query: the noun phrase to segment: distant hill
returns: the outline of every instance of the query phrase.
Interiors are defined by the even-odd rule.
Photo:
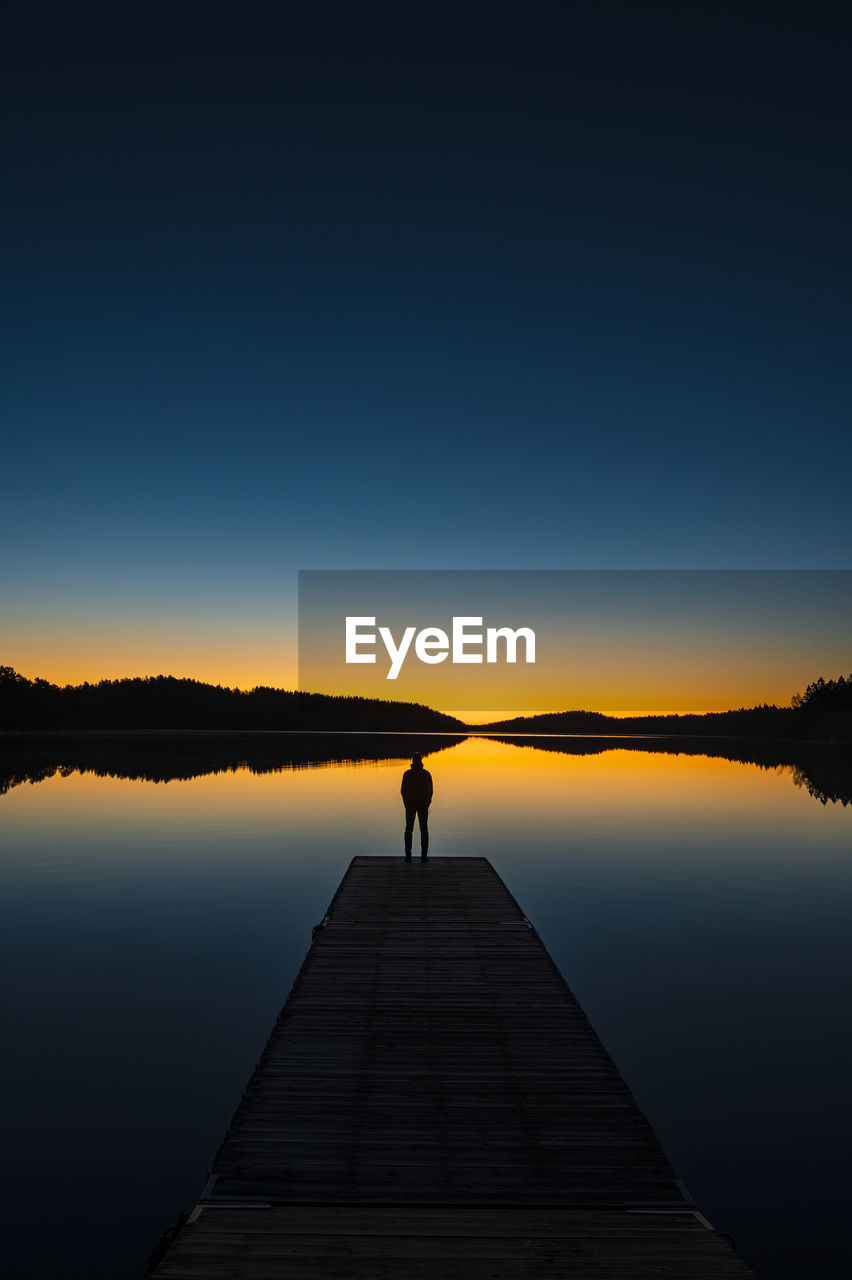
[[[567,734],[594,735],[670,734],[703,735],[776,733],[794,729],[795,723],[794,709],[766,705],[749,709],[701,714],[679,714],[615,717],[599,713],[575,710],[515,718],[481,726],[484,731],[525,734]]]
[[[789,708],[765,704],[749,708],[702,714],[613,717],[594,712],[575,710],[509,719],[479,726],[481,732],[529,735],[544,734],[615,735],[652,734],[670,734],[692,736],[764,737],[846,742],[852,740],[852,675],[826,681],[822,677],[808,686],[804,694],[794,694]]]
[[[458,719],[418,704],[299,692],[260,687],[247,691],[166,676],[112,680],[61,687],[40,679],[29,680],[9,667],[0,667],[0,730],[158,730],[162,729],[249,730],[428,731],[464,731],[465,727]]]

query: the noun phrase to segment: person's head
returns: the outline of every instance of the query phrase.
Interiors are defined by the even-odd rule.
[[[411,763],[413,768],[417,769],[423,767],[422,754],[418,752],[413,754]]]

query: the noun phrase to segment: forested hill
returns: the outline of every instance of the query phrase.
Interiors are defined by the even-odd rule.
[[[248,730],[463,731],[465,727],[457,719],[418,704],[288,691],[263,687],[245,691],[166,676],[112,680],[61,687],[40,679],[28,680],[9,667],[0,667],[0,730],[128,730],[163,729]]]
[[[29,680],[8,666],[0,668],[0,730],[293,730],[481,733],[613,735],[656,734],[777,738],[817,741],[852,741],[852,675],[826,681],[821,678],[809,685],[803,695],[793,695],[790,707],[762,706],[701,715],[613,717],[594,712],[575,710],[507,720],[471,727],[451,716],[419,704],[298,692],[262,687],[245,691],[167,676],[112,680],[61,687],[40,679]]]
[[[677,715],[614,717],[594,712],[575,710],[512,719],[479,726],[482,732],[531,735],[540,734],[618,735],[647,734],[676,734],[690,736],[772,737],[819,741],[834,740],[847,742],[852,740],[852,675],[826,681],[821,677],[808,686],[804,694],[794,694],[789,707],[765,705],[713,713]]]

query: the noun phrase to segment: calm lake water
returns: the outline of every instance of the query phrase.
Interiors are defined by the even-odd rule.
[[[160,1234],[198,1199],[211,1158],[336,887],[353,855],[401,855],[402,823],[399,782],[412,741],[401,734],[389,758],[252,770],[235,747],[229,767],[168,781],[78,771],[72,751],[42,769],[8,770],[0,801],[3,1001],[4,1201],[12,1228],[12,1276],[137,1280]],[[764,1280],[843,1272],[849,1263],[847,1215],[852,949],[852,806],[813,797],[788,767],[768,768],[711,756],[642,750],[642,741],[580,755],[577,743],[541,740],[545,748],[481,739],[433,739],[427,765],[433,773],[432,854],[488,857],[537,929],[656,1130],[669,1157],[711,1223],[736,1238],[738,1250]],[[102,772],[157,775],[149,763],[111,765],[109,743],[99,749]],[[190,774],[195,766],[188,750],[171,772]]]

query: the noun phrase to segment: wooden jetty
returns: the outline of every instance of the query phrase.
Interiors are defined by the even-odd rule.
[[[696,1210],[646,1119],[539,938],[489,862],[483,858],[432,858],[425,864],[384,857],[356,857],[344,876],[214,1160],[202,1198],[152,1275],[157,1280],[272,1280],[401,1280],[437,1276],[458,1280],[669,1276],[681,1280],[715,1280],[753,1275]]]

